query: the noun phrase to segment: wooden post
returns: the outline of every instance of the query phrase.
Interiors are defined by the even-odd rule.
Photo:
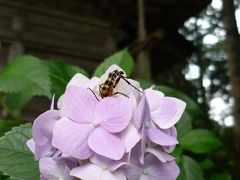
[[[236,177],[233,178],[236,179],[240,179],[240,175],[239,171],[240,169],[240,44],[238,30],[236,21],[235,16],[235,12],[234,1],[232,0],[223,0],[223,19],[227,34],[226,37],[226,45],[228,53],[228,60],[229,76],[231,87],[231,92],[232,96],[234,99],[234,103],[233,114],[235,123],[234,127],[235,137],[236,167],[235,172]]]
[[[137,79],[138,78],[149,79],[151,78],[150,69],[150,60],[149,55],[147,51],[143,49],[137,54],[136,71],[135,71]],[[144,0],[138,0],[138,40],[139,42],[143,42],[146,38],[145,22],[144,11]]]
[[[26,20],[23,16],[14,16],[12,20],[12,30],[15,32],[16,40],[11,43],[9,49],[7,61],[9,62],[14,58],[24,53],[24,48],[25,50],[23,43],[20,41],[21,37],[21,33],[25,30]]]

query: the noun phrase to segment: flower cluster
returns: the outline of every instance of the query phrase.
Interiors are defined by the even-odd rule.
[[[115,70],[123,70],[119,67],[112,64],[102,77],[89,79],[81,74],[76,74],[67,85],[65,93],[60,98],[58,102],[58,109],[55,110],[52,103],[51,109],[42,114],[34,121],[32,129],[32,138],[26,142],[28,146],[34,154],[36,160],[39,160],[39,167],[42,180],[56,180],[60,179],[67,180],[79,179],[88,180],[137,180],[141,179],[158,180],[175,180],[179,173],[179,169],[174,159],[169,153],[172,152],[178,142],[176,137],[177,133],[174,125],[180,119],[185,107],[185,103],[178,99],[171,97],[167,97],[162,93],[151,88],[142,91],[137,81],[127,79],[132,85],[141,91],[138,91],[121,78],[114,90],[116,92],[121,92],[127,96],[120,94],[102,98],[99,95],[99,85],[105,82],[109,73]]]

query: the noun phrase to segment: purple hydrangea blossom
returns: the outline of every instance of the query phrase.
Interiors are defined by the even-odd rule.
[[[173,157],[168,154],[173,151],[177,142],[177,132],[174,126],[179,120],[185,108],[185,103],[178,99],[171,97],[167,97],[162,93],[151,88],[145,90],[141,93],[129,85],[124,80],[120,80],[114,91],[126,94],[128,98],[120,94],[101,99],[99,95],[99,84],[102,84],[107,78],[108,74],[114,70],[122,71],[122,69],[116,65],[112,65],[100,78],[94,77],[90,79],[81,74],[77,74],[71,79],[66,88],[65,92],[58,101],[58,110],[54,110],[52,105],[50,110],[39,116],[34,122],[32,130],[33,138],[26,142],[28,147],[34,154],[36,160],[39,160],[39,166],[42,180],[52,180],[56,179],[71,180],[77,178],[85,180],[136,180],[141,179],[156,180],[160,179],[165,180],[175,180],[179,173],[179,169]],[[128,79],[131,84],[142,91],[140,84],[132,79]]]

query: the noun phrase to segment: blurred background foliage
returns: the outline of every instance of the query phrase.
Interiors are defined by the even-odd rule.
[[[58,99],[65,90],[66,85],[73,75],[77,73],[81,73],[89,77],[95,76],[99,76],[112,64],[116,64],[123,68],[128,76],[132,76],[140,81],[142,88],[146,89],[154,85],[154,88],[163,92],[168,96],[173,96],[183,100],[187,103],[187,108],[177,126],[179,143],[173,153],[181,169],[181,173],[177,180],[200,180],[204,179],[217,180],[225,180],[238,179],[238,174],[234,168],[237,163],[234,143],[234,118],[232,109],[234,105],[228,73],[228,54],[226,44],[226,28],[223,21],[223,4],[221,0],[214,0],[208,7],[195,17],[192,17],[178,30],[187,40],[192,41],[196,49],[189,58],[185,62],[181,62],[169,68],[152,78],[142,78],[138,76],[133,72],[136,67],[136,62],[127,48],[120,51],[105,59],[95,70],[93,74],[80,67],[53,60],[39,58],[31,55],[24,55],[14,58],[3,70],[0,74],[0,102],[2,114],[0,118],[0,136],[2,136],[13,127],[27,123],[22,114],[22,110],[30,101],[33,97],[40,96],[44,96],[50,100],[53,94]],[[15,177],[14,173],[6,170],[6,165],[4,161],[0,160],[0,169],[7,175]],[[8,137],[4,137],[0,139],[0,143],[5,144],[7,139],[12,139],[11,132]],[[29,152],[26,148],[18,152],[14,147],[9,147],[13,152],[18,153]],[[16,165],[13,158],[9,158],[9,165],[15,164],[14,169],[18,169],[20,165]],[[0,146],[0,159],[4,157],[5,150],[3,146]],[[239,2],[235,0],[236,15],[240,13],[239,6]],[[27,171],[21,169],[22,178],[26,180]],[[0,179],[6,179],[10,177],[0,174]],[[19,139],[23,147],[26,138]],[[38,165],[29,163],[25,168]],[[23,129],[27,129],[31,126],[22,126]],[[20,134],[21,129],[14,129]]]

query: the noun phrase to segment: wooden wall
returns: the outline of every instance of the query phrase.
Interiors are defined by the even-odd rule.
[[[43,58],[50,59],[64,60],[65,62],[76,64],[90,71],[92,71],[97,64],[105,57],[115,50],[115,41],[111,35],[110,25],[93,17],[75,16],[65,12],[59,12],[46,10],[43,8],[9,1],[0,0],[0,39],[3,48],[0,52],[0,61],[10,61],[12,57],[22,53],[32,54]]]

